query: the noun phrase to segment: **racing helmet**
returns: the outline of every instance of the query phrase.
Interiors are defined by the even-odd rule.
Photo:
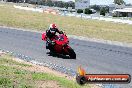
[[[57,28],[56,24],[52,23],[54,24],[50,24],[50,28]]]
[[[54,34],[56,32],[55,28],[57,28],[56,24],[50,24],[50,27],[49,28],[51,33]]]

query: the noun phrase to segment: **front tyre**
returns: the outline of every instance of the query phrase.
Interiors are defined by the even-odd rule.
[[[72,59],[76,59],[76,54],[72,48],[69,48],[68,50],[70,58]]]

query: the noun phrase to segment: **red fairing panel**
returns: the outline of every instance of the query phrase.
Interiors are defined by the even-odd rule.
[[[42,33],[42,40],[46,41],[46,33],[44,33],[46,32]]]

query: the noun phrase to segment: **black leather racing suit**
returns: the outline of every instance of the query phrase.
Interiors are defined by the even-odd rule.
[[[46,43],[46,49],[50,49],[48,48],[53,47],[54,43],[55,42],[50,39],[56,35],[56,33],[62,34],[63,32],[58,30],[57,28],[51,28],[47,30],[46,31],[47,40]]]

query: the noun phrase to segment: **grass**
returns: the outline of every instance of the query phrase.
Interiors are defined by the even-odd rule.
[[[128,18],[131,20],[132,20],[132,18]]]
[[[66,88],[89,88],[91,87],[87,85],[83,86],[78,85],[77,83],[72,81],[73,80],[68,80],[61,77],[58,77],[54,75],[43,73],[34,73],[32,76],[34,80],[50,80],[57,81],[61,84],[59,85],[62,85]]]
[[[17,62],[12,59],[11,55],[8,55],[4,56],[3,60],[1,57],[0,62],[0,64],[4,64],[5,63],[9,65],[14,65],[25,66],[29,66],[30,68],[31,65],[21,63]]]
[[[13,58],[13,57],[9,55],[3,55],[1,56],[0,57],[0,88],[39,88],[36,86],[40,85],[36,82],[43,81],[50,81],[50,80],[54,81],[58,83],[58,86],[59,84],[61,88],[91,88],[87,85],[83,86],[78,85],[75,81],[71,80],[69,80],[63,77],[59,77],[50,73],[51,74],[45,73],[35,72],[31,72],[28,70],[26,70],[18,68],[19,67],[31,67],[31,65],[26,64],[17,62],[11,59]]]
[[[0,78],[0,87],[10,88],[11,86],[11,80],[8,78]]]
[[[82,86],[80,86],[74,82],[69,80],[64,79],[61,77],[56,77],[55,75],[51,75],[44,73],[37,73],[36,75],[36,73],[32,75],[33,79],[37,80],[35,79],[40,80],[51,80],[58,81],[60,84],[61,85],[65,86],[67,88],[82,88]],[[87,86],[83,86],[83,88],[89,88],[88,84]]]
[[[100,21],[96,20],[86,20],[74,17],[67,17],[55,15],[43,13],[40,13],[28,11],[20,10],[13,8],[13,6],[11,4],[9,5],[4,4],[4,6],[1,6],[0,9],[0,25],[9,26],[20,28],[24,28],[34,30],[41,31],[45,31],[48,27],[50,23],[56,23],[59,27],[61,29],[67,33],[68,34],[74,35],[87,37],[92,38],[104,39],[108,40],[117,41],[123,42],[132,43],[132,25],[116,23]]]

